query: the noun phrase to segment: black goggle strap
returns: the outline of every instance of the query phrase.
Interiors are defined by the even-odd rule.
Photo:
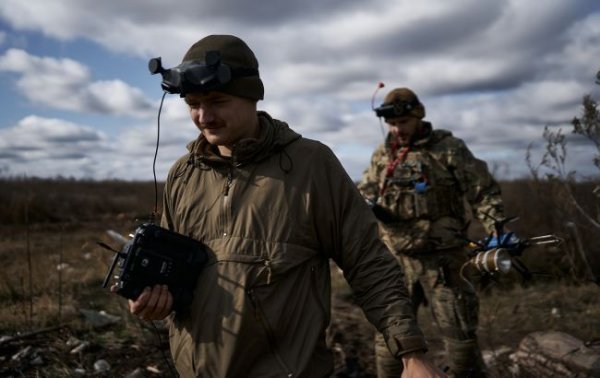
[[[216,64],[208,65],[201,61],[195,61],[190,63],[191,68],[183,71],[183,76],[187,76],[188,80],[184,81],[189,84],[179,83],[180,96],[184,97],[186,92],[188,92],[194,88],[203,89],[207,90],[216,88],[226,84],[237,78],[246,77],[259,76],[259,71],[255,68],[249,68],[241,67],[231,68],[227,65],[220,62]],[[225,78],[219,77],[220,73],[223,69],[228,72]]]
[[[380,105],[379,107],[374,109],[378,117],[388,118],[399,117],[404,115],[410,112],[420,104],[418,100],[414,99],[414,100],[409,102],[405,101],[393,101],[395,102]]]

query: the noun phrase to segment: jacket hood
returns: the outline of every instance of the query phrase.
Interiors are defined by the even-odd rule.
[[[257,115],[259,119],[260,134],[258,138],[246,138],[241,140],[234,146],[231,159],[222,157],[217,152],[216,146],[210,144],[201,133],[198,138],[187,145],[187,148],[190,153],[190,158],[194,163],[207,164],[243,164],[259,162],[273,155],[282,151],[287,145],[301,138],[301,135],[290,129],[287,123],[274,119],[267,112],[259,111]]]

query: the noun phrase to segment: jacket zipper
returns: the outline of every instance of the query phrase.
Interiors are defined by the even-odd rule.
[[[231,167],[230,167],[227,174],[226,181],[225,185],[223,189],[223,193],[226,199],[227,195],[228,197],[229,189],[230,189],[233,177],[233,171],[232,173],[233,168]]]
[[[273,334],[272,330],[263,312],[259,302],[253,289],[247,290],[247,292],[255,310],[255,314],[256,318],[260,320],[264,327],[266,332],[270,348],[272,351],[276,359],[284,371],[287,377],[290,378],[294,377],[294,375],[283,360],[276,346],[275,338]]]
[[[230,167],[227,173],[226,181],[222,191],[223,197],[223,222],[222,226],[223,230],[222,234],[224,237],[228,236],[227,229],[228,217],[229,193],[233,179],[233,167]]]

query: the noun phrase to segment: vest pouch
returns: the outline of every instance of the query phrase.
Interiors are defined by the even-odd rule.
[[[402,191],[398,199],[398,215],[400,220],[407,220],[423,218],[427,218],[429,211],[428,191],[422,193],[418,193],[414,190],[408,190],[406,191]]]
[[[432,195],[432,191],[430,187],[426,187],[422,192],[412,191],[413,197],[413,206],[415,218],[424,218],[431,219],[431,207],[432,203],[431,199]]]
[[[423,193],[418,193],[413,189],[395,187],[397,188],[389,188],[386,192],[380,199],[381,205],[388,209],[393,214],[396,216],[398,221],[404,221],[422,218],[427,218],[431,201],[427,199],[430,195],[428,187]]]
[[[401,191],[398,197],[397,204],[397,212],[399,220],[407,220],[416,218],[419,209],[415,205],[415,192]]]
[[[376,204],[380,206],[384,209],[389,213],[391,218],[391,222],[385,222],[390,223],[399,221],[406,218],[402,217],[403,213],[402,208],[402,192],[398,186],[394,186],[387,188],[387,189],[377,200]]]

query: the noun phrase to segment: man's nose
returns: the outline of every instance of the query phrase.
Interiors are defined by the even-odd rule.
[[[214,113],[209,109],[207,107],[201,106],[198,110],[198,115],[197,115],[199,123],[209,123],[214,121],[215,117],[214,118]]]

